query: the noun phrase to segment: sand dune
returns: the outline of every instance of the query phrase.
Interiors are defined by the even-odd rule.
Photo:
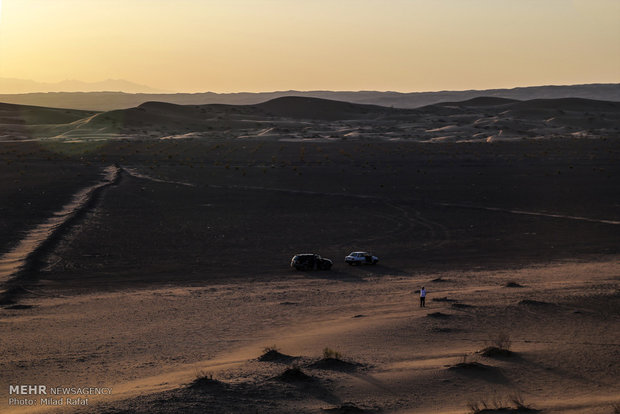
[[[373,105],[364,105],[338,101],[314,98],[296,97],[283,97],[275,99],[256,105],[257,108],[264,109],[269,114],[279,117],[298,119],[315,119],[328,121],[362,119],[371,120],[375,117],[385,114],[392,114],[400,111],[384,107]]]
[[[29,125],[52,124],[64,124],[73,122],[95,114],[91,111],[85,111],[70,109],[61,109],[0,103],[0,125]]]
[[[166,137],[217,138],[223,137],[248,139],[265,135],[266,128],[271,139],[406,139],[434,142],[457,142],[478,139],[491,141],[547,137],[609,137],[617,132],[620,115],[620,103],[573,98],[521,101],[492,97],[478,97],[467,101],[436,104],[417,109],[399,109],[304,97],[283,97],[254,105],[179,105],[161,102],[147,102],[135,108],[98,113],[5,105],[4,116],[0,118],[6,138],[55,138],[59,139],[160,138]]]
[[[455,102],[443,102],[434,105],[441,106],[469,106],[473,107],[480,106],[493,106],[506,105],[516,103],[521,101],[514,99],[503,98],[495,97],[482,96],[474,98],[468,100]]]

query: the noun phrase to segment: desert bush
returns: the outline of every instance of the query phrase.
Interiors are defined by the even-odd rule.
[[[213,373],[209,371],[199,370],[197,370],[195,376],[195,381],[204,380],[213,380]]]
[[[213,378],[213,373],[201,370],[197,372],[194,380],[189,384],[188,383],[188,388],[196,390],[213,389],[220,389],[225,387],[227,385]]]
[[[279,352],[279,349],[275,344],[264,348],[263,351],[264,354],[271,352]]]
[[[466,404],[470,414],[477,414],[497,412],[516,413],[533,413],[541,411],[536,409],[535,409],[525,403],[521,395],[515,394],[505,399],[494,396],[491,400],[483,399],[476,401],[471,401]]]
[[[510,349],[512,343],[509,334],[503,332],[499,332],[495,337],[491,339],[487,342],[488,346],[482,350],[478,352],[484,356],[493,358],[496,357],[509,357],[513,355],[513,353]]]
[[[342,355],[338,352],[327,347],[326,346],[323,350],[323,358],[326,359],[332,358],[335,359],[341,359]]]

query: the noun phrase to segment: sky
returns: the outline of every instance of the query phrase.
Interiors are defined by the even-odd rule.
[[[222,92],[290,90],[390,90],[402,92],[499,88],[551,84],[620,83],[620,0],[87,0],[0,0],[0,77],[27,79],[43,82],[55,82],[70,79],[92,82],[107,79],[122,79],[173,92]]]

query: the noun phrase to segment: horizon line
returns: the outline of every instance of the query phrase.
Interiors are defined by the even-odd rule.
[[[211,91],[189,92],[128,92],[121,90],[79,91],[39,91],[12,93],[5,93],[0,91],[1,95],[53,94],[56,93],[82,93],[86,94],[95,93],[121,93],[131,95],[175,95],[184,94],[188,95],[211,94],[223,95],[246,94],[269,94],[293,92],[305,93],[320,92],[345,93],[385,93],[408,94],[438,93],[447,92],[477,92],[486,91],[509,90],[548,87],[575,87],[582,86],[611,85],[620,85],[620,81],[615,82],[602,82],[567,84],[546,84],[506,87],[499,87],[483,89],[470,88],[468,89],[448,89],[432,90],[414,91],[380,90],[365,89],[355,90],[321,89],[311,89],[307,90],[295,89],[285,89],[266,91],[253,91],[219,92]],[[109,80],[118,80],[134,83],[128,80],[120,79],[106,79]],[[76,81],[86,83],[96,83],[104,81],[89,82],[76,80]]]

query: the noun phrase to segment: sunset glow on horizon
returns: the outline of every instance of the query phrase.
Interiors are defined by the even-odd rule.
[[[288,0],[88,0],[0,0],[0,77],[52,82],[74,79],[90,82],[113,78],[126,80],[173,92],[223,92],[287,90],[377,90],[414,91],[482,89],[551,84],[620,83],[620,2],[613,0],[392,0],[388,2],[377,0],[304,1]]]

